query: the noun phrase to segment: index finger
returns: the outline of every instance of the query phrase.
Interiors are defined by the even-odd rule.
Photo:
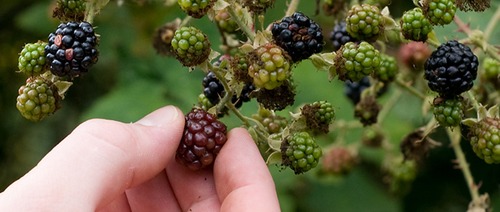
[[[215,160],[214,169],[214,174],[216,187],[221,203],[221,211],[280,211],[274,182],[266,164],[253,140],[246,130],[242,128],[235,128],[228,133],[228,140]]]

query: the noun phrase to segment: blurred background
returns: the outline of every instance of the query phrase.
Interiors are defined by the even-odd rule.
[[[32,43],[38,40],[46,41],[48,34],[54,31],[59,23],[51,14],[54,4],[53,0],[19,0],[15,1],[3,1],[0,12],[0,191],[31,169],[55,145],[83,121],[93,118],[102,118],[131,122],[164,105],[173,104],[188,112],[197,101],[198,96],[202,91],[201,81],[204,75],[199,69],[191,72],[174,59],[158,55],[152,47],[152,38],[156,29],[165,23],[186,16],[176,4],[168,7],[161,1],[111,1],[94,20],[95,31],[100,35],[99,61],[85,76],[75,79],[62,104],[62,108],[53,115],[38,123],[27,121],[20,115],[15,106],[18,88],[24,84],[26,77],[16,71],[18,54],[25,43]],[[454,168],[452,161],[455,157],[443,130],[439,130],[431,136],[444,144],[440,147],[432,150],[419,169],[415,179],[406,185],[408,189],[403,192],[392,192],[381,167],[384,152],[369,148],[359,148],[360,161],[349,174],[341,176],[322,176],[313,171],[297,176],[291,171],[277,166],[269,166],[277,186],[282,211],[465,211],[471,198],[461,172]],[[353,120],[353,106],[344,95],[343,83],[337,80],[327,81],[327,73],[315,70],[310,61],[303,61],[294,68],[294,78],[297,85],[296,105],[278,113],[286,116],[289,110],[294,111],[303,103],[326,100],[334,105],[338,120]],[[404,92],[381,125],[396,153],[399,149],[399,143],[406,134],[425,124],[429,117],[421,115],[421,100]],[[494,208],[500,208],[500,170],[498,165],[487,165],[476,157],[467,142],[463,140],[462,145],[476,181],[481,183],[480,193],[489,193]],[[316,7],[314,1],[308,0],[300,3],[299,10],[308,15],[323,27],[328,49],[330,44],[327,39],[334,23],[332,19],[322,13],[315,15]],[[484,29],[499,3],[493,0],[493,6],[484,13],[457,13],[474,29]],[[199,20],[192,20],[189,25],[196,26],[207,34],[213,49],[217,50],[221,42],[218,30],[206,17]],[[265,22],[270,23],[283,17],[287,1],[277,0],[275,6],[266,13]],[[412,1],[392,1],[389,7],[394,17],[400,17],[403,11],[413,8]],[[436,33],[440,40],[457,38],[456,26],[452,24],[446,27],[436,27]],[[359,142],[362,132],[362,129],[346,132],[345,143]],[[248,116],[257,112],[257,103],[253,100],[242,107],[242,113]],[[231,128],[242,125],[239,121],[230,115],[222,119]],[[319,138],[321,144],[325,146],[332,143],[337,131],[333,135]],[[398,87],[392,84],[386,94],[379,99],[383,103]],[[500,29],[495,29],[491,43],[500,44]],[[394,52],[398,46],[389,46],[388,52]]]

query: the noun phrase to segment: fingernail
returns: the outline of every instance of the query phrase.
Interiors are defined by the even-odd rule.
[[[179,110],[174,106],[169,105],[159,109],[147,115],[135,123],[140,124],[146,126],[150,126],[161,127],[165,126],[169,124],[173,121],[179,118]]]

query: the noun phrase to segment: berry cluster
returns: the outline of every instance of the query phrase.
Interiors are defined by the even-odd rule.
[[[33,121],[40,121],[56,112],[60,107],[61,101],[72,82],[64,80],[71,80],[88,72],[89,68],[97,62],[98,58],[98,37],[95,33],[93,27],[89,22],[83,21],[86,5],[86,1],[80,0],[57,0],[52,16],[58,18],[62,23],[59,24],[55,32],[49,34],[47,42],[43,41],[25,44],[23,48],[19,54],[18,63],[19,72],[23,73],[28,76],[26,84],[20,87],[17,99],[17,108],[22,116],[28,120]]]

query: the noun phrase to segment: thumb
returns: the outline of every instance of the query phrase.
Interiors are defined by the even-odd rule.
[[[165,168],[175,151],[181,138],[184,125],[184,119],[182,113],[177,107],[167,106],[153,112],[132,125],[109,120],[95,119],[84,122],[79,126],[40,161],[38,165],[26,175],[9,187],[0,198],[14,198],[14,206],[38,210],[45,207],[54,211],[68,211],[76,208],[90,211],[107,204],[123,193],[126,189],[142,183],[153,177]]]

